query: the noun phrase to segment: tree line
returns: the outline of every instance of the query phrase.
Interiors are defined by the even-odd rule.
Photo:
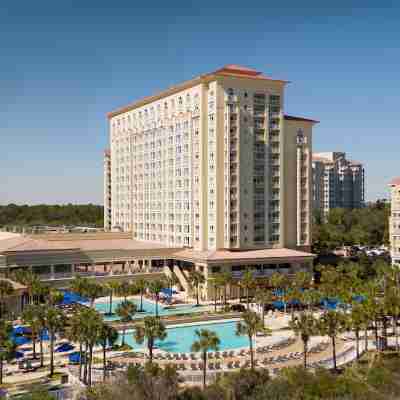
[[[340,246],[347,245],[368,245],[372,246],[377,245],[388,244],[389,240],[389,227],[390,203],[378,200],[377,202],[369,204],[366,207],[358,209],[344,209],[342,208],[332,209],[325,218],[318,212],[314,212],[313,235],[313,251],[319,254],[330,251]]]
[[[66,225],[87,225],[99,227],[103,227],[103,206],[91,204],[76,205],[72,204],[60,205],[48,205],[44,204],[36,205],[23,205],[9,204],[7,205],[0,205],[0,226],[24,226],[47,225],[55,226]]]

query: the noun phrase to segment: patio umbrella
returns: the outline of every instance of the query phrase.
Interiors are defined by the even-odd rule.
[[[69,354],[68,358],[70,363],[75,364],[79,363],[80,361],[80,353],[78,352],[74,352],[70,354]]]
[[[57,352],[66,352],[74,349],[74,346],[69,343],[63,343],[54,350]]]
[[[30,339],[25,336],[16,336],[12,338],[12,339],[17,346],[25,345],[26,344],[31,342],[31,339]]]

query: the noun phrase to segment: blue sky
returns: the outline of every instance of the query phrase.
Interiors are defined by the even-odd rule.
[[[400,172],[400,144],[399,125],[400,6],[394,1],[340,1],[331,2],[315,1],[207,1],[155,1],[151,2],[90,0],[38,1],[19,1],[3,0],[0,6],[0,170],[0,203],[102,203],[102,153],[107,144],[107,123],[105,114],[117,107],[186,79],[231,63],[253,67],[274,77],[292,81],[287,89],[286,112],[314,118],[321,121],[314,131],[314,149],[318,151],[346,151],[351,158],[365,163],[367,200],[387,196],[387,181]]]

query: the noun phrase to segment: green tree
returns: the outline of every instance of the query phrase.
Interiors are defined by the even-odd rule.
[[[360,357],[360,348],[359,344],[360,340],[360,332],[363,328],[367,331],[368,324],[368,320],[366,316],[364,308],[362,304],[353,304],[350,312],[348,316],[348,320],[349,328],[354,332],[356,340],[356,357],[358,361]]]
[[[194,288],[195,292],[196,300],[196,305],[199,306],[199,286],[205,282],[205,280],[204,276],[201,272],[194,270],[190,272],[189,278],[189,282],[192,288]]]
[[[55,335],[59,332],[64,328],[65,322],[64,316],[62,312],[56,308],[50,306],[45,308],[44,313],[44,325],[47,329],[49,333],[50,341],[50,376],[54,376],[54,349]]]
[[[255,294],[255,298],[256,302],[260,305],[261,309],[261,318],[263,325],[264,328],[265,326],[265,306],[273,300],[273,297],[271,292],[265,289],[260,287],[261,288],[257,288]]]
[[[338,335],[346,330],[348,322],[346,316],[342,313],[337,311],[329,310],[323,313],[319,321],[318,328],[321,335],[326,335],[331,339],[332,349],[332,354],[334,366],[335,371],[337,369],[336,350],[336,340]]]
[[[203,388],[207,387],[206,386],[207,358],[207,355],[210,350],[219,351],[220,340],[216,333],[212,331],[205,329],[195,330],[195,332],[197,339],[192,345],[190,349],[194,352],[201,352],[203,361]]]
[[[120,287],[120,283],[117,281],[111,281],[107,283],[106,288],[109,294],[109,309],[108,316],[113,315],[112,305],[113,303],[113,296],[116,292],[117,294]]]
[[[98,338],[98,343],[101,345],[103,353],[103,383],[106,379],[106,356],[107,346],[111,347],[117,342],[118,338],[118,331],[113,327],[105,323],[102,323],[99,331]]]
[[[0,318],[2,318],[5,309],[4,305],[5,301],[6,298],[14,294],[14,290],[13,286],[8,280],[0,279]]]
[[[308,345],[310,340],[312,336],[316,335],[318,333],[318,329],[317,322],[312,315],[305,312],[301,312],[300,314],[292,318],[292,319],[289,323],[290,328],[296,333],[296,335],[300,337],[303,343],[303,362],[304,368],[307,368],[307,363]]]
[[[122,341],[121,345],[124,346],[125,344],[125,338],[126,324],[132,321],[134,315],[137,311],[136,305],[132,302],[127,300],[123,300],[117,307],[115,311],[116,311],[116,314],[120,317],[120,321],[124,324],[123,327]]]
[[[249,310],[250,298],[250,290],[254,288],[255,286],[255,278],[253,277],[253,273],[249,270],[247,270],[243,275],[239,282],[240,286],[245,289],[246,293],[246,298],[247,310]]]
[[[140,344],[144,343],[145,338],[149,354],[149,360],[151,364],[153,361],[153,351],[156,340],[164,340],[167,336],[166,328],[164,324],[160,319],[156,317],[149,316],[144,318],[143,326],[138,326],[135,330],[134,336],[136,341]]]
[[[242,320],[237,323],[236,330],[236,336],[242,336],[247,335],[249,340],[250,356],[250,361],[251,369],[254,369],[255,364],[254,363],[254,348],[253,341],[257,333],[257,332],[261,331],[265,332],[265,327],[264,329],[263,323],[257,313],[251,311],[247,311],[242,314]]]
[[[155,303],[156,301],[155,310],[155,316],[158,317],[158,310],[159,296],[161,292],[161,291],[164,287],[164,282],[161,280],[157,279],[150,282],[149,287],[150,292],[155,296]]]
[[[399,351],[399,339],[398,330],[397,326],[400,315],[400,288],[397,286],[392,286],[386,291],[384,300],[385,302],[385,308],[388,313],[392,316],[393,320],[393,331],[395,336],[396,344],[396,350]]]
[[[0,385],[4,384],[3,383],[3,366],[4,360],[10,360],[14,353],[15,349],[15,345],[10,338],[13,330],[12,325],[4,320],[0,318]]]
[[[146,290],[148,286],[148,284],[144,279],[140,279],[134,282],[136,283],[134,284],[137,291],[139,292],[140,296],[140,307],[138,311],[141,312],[143,312],[144,311],[143,306],[143,297]]]
[[[33,359],[36,359],[36,343],[37,339],[41,340],[41,333],[44,327],[43,322],[43,307],[40,305],[33,305],[33,304],[26,307],[23,311],[22,315],[22,319],[25,324],[29,325],[31,329],[31,333],[33,350]],[[43,348],[41,343],[41,360],[43,357]]]

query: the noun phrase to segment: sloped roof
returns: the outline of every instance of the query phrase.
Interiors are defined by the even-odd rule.
[[[198,251],[191,249],[186,249],[175,252],[174,257],[182,259],[216,262],[231,261],[253,260],[253,261],[269,259],[277,259],[293,257],[306,258],[314,257],[314,254],[290,249],[284,248],[279,249],[266,249],[252,250],[234,251],[223,249],[224,250],[206,251]]]
[[[391,186],[399,186],[400,184],[400,177],[398,177],[393,179],[389,182],[390,187]]]
[[[148,96],[140,100],[134,102],[124,107],[119,108],[107,114],[109,119],[122,113],[127,112],[136,108],[157,100],[164,97],[171,95],[185,89],[192,87],[201,83],[208,82],[217,76],[228,76],[242,78],[273,81],[285,84],[290,81],[274,79],[263,74],[263,73],[250,68],[235,64],[227,64],[221,68],[209,73],[204,74],[184,82],[180,83],[158,93],[154,95]]]
[[[319,123],[321,121],[306,118],[302,117],[287,115],[285,115],[284,118],[286,120],[299,121],[303,122],[307,122],[315,124],[315,123]]]

